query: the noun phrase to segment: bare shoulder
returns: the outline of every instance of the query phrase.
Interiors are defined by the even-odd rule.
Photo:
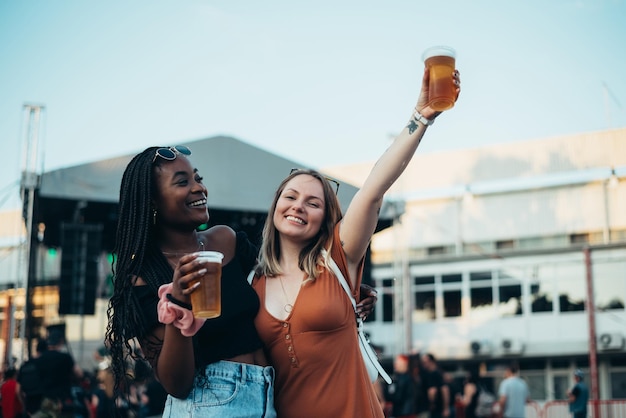
[[[224,255],[224,264],[225,264],[232,259],[235,253],[236,243],[236,234],[234,230],[228,226],[224,225],[216,225],[202,232],[201,235],[204,241],[206,250],[210,250],[222,252]]]

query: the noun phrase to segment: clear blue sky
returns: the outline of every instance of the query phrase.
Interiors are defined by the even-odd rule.
[[[487,0],[459,1],[245,0],[149,0],[88,2],[81,0],[0,0],[0,137],[4,157],[0,169],[0,210],[9,205],[8,195],[17,197],[24,131],[22,105],[28,102],[46,105],[42,134],[45,171],[139,151],[150,145],[169,145],[225,133],[308,165],[319,167],[376,159],[408,119],[419,91],[422,70],[421,51],[434,44],[448,44],[457,50],[463,90],[455,108],[438,118],[418,152],[428,152],[626,127],[626,0]]]

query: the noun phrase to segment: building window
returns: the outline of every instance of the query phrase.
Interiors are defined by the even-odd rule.
[[[433,320],[436,318],[435,295],[435,276],[419,276],[414,278],[414,309],[412,317],[414,322],[425,322]]]
[[[479,315],[483,318],[487,319],[495,316],[494,305],[494,299],[492,285],[492,276],[491,272],[473,272],[469,274],[470,286],[470,311],[472,315]]]
[[[393,294],[383,293],[382,297],[383,307],[383,322],[393,322],[394,302]]]
[[[617,261],[594,261],[593,266],[593,270],[595,305],[598,310],[608,310],[619,309],[623,310],[625,306],[626,288],[626,261],[621,260]]]
[[[499,297],[498,302],[499,312],[501,316],[514,316],[522,314],[522,291],[521,280],[514,277],[503,271],[498,271],[498,291]]]
[[[442,275],[441,280],[442,283],[461,283],[462,281],[462,274],[448,274],[446,275]]]
[[[587,233],[579,233],[577,234],[570,234],[570,244],[584,244],[589,243],[589,234]]]
[[[521,291],[521,285],[505,285],[499,287],[500,304],[499,302],[501,315],[506,316],[514,316],[522,314]]]
[[[424,322],[434,320],[436,316],[435,305],[435,294],[434,290],[430,291],[420,291],[415,293],[415,309],[413,315],[413,322]]]
[[[446,253],[446,247],[442,246],[436,246],[434,247],[428,247],[427,252],[428,256],[445,255]]]
[[[584,263],[576,263],[560,264],[554,266],[554,275],[559,298],[559,312],[577,312],[584,311],[586,292]]]
[[[435,276],[425,276],[423,277],[415,277],[414,280],[414,284],[417,285],[426,285],[431,284],[429,285],[434,285],[435,280]]]
[[[543,400],[548,399],[547,394],[546,382],[546,378],[545,373],[541,372],[524,373],[522,370],[521,375],[526,381],[528,385],[530,391],[530,395],[531,399],[539,400]]]
[[[471,303],[471,310],[489,308],[493,306],[493,292],[491,287],[473,287],[470,289]]]
[[[553,266],[535,266],[534,278],[530,286],[531,294],[531,310],[533,313],[546,312],[553,312],[554,276]]]
[[[470,274],[470,282],[491,282],[492,278],[492,276],[491,272],[473,272],[471,273]]]
[[[569,379],[569,375],[556,375],[556,373],[553,377],[553,391],[554,400],[567,400],[567,392],[570,388]]]
[[[444,317],[457,317],[461,316],[461,290],[448,290],[443,292],[444,312]]]
[[[394,298],[393,294],[394,290],[393,286],[395,281],[392,279],[383,279],[379,281],[382,292],[382,300],[379,300],[379,305],[382,301],[382,322],[393,322],[394,302]]]
[[[623,371],[610,372],[611,388],[611,399],[622,399],[626,398],[626,371]]]
[[[504,240],[502,241],[496,241],[496,250],[500,251],[505,250],[510,250],[515,248],[515,244],[513,240]]]

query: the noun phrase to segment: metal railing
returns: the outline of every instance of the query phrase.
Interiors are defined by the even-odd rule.
[[[626,399],[617,399],[615,400],[593,400],[588,402],[588,409],[587,418],[626,418]],[[572,418],[572,415],[569,411],[569,403],[566,401],[550,401],[545,403],[542,408],[537,402],[531,402],[526,405],[526,409],[525,418]],[[456,404],[456,418],[464,418],[465,416],[462,405]],[[491,418],[499,418],[502,416],[495,411]]]
[[[617,399],[615,400],[589,400],[587,418],[626,418],[626,399]],[[548,401],[543,407],[543,413],[541,418],[571,418],[572,415],[569,411],[569,404],[565,401]]]

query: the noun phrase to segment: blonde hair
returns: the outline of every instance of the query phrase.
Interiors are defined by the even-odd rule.
[[[282,181],[276,192],[265,223],[262,234],[262,243],[259,258],[259,263],[256,273],[270,277],[282,274],[279,263],[280,251],[279,233],[274,224],[273,217],[278,201],[288,182],[296,176],[306,174],[318,179],[322,183],[324,198],[324,218],[319,231],[315,236],[302,250],[299,255],[298,265],[307,275],[309,280],[315,280],[322,271],[322,267],[328,267],[327,261],[321,257],[321,250],[327,248],[329,258],[335,227],[342,217],[339,201],[333,188],[322,174],[314,170],[299,169],[293,172]]]

